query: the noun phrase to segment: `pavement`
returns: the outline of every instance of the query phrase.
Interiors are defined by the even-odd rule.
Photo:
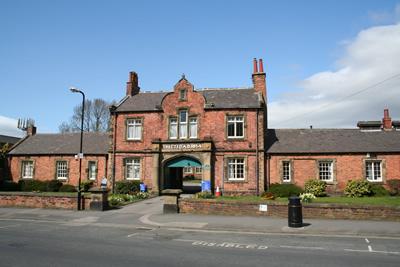
[[[128,205],[118,209],[103,212],[97,211],[84,211],[41,209],[13,208],[0,208],[0,221],[19,221],[52,222],[76,226],[95,225],[101,227],[108,227],[126,229],[153,229],[157,228],[178,231],[187,231],[215,233],[241,233],[257,235],[267,234],[284,235],[327,236],[362,236],[400,239],[400,223],[388,221],[375,221],[311,219],[303,218],[304,227],[294,228],[288,227],[288,222],[286,218],[260,217],[226,216],[182,214],[163,214],[162,208],[163,202],[163,197],[156,197]]]

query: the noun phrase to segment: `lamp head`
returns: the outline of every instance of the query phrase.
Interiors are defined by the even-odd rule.
[[[69,88],[71,92],[76,93],[80,92],[80,90],[74,87],[71,87]]]

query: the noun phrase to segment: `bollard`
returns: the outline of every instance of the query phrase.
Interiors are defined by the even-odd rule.
[[[179,213],[179,202],[178,202],[180,195],[182,192],[182,190],[178,189],[167,189],[162,191],[163,199],[164,199],[163,212],[164,214],[171,213]]]
[[[293,197],[289,197],[288,212],[288,226],[291,227],[296,227],[296,228],[304,226],[303,225],[302,210],[302,206],[300,200],[300,198],[296,196],[291,196]]]
[[[88,190],[91,194],[90,210],[104,211],[108,209],[108,189],[104,188],[92,188]]]

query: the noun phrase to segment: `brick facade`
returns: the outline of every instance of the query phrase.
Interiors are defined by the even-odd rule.
[[[376,182],[374,184],[379,184],[386,185],[388,180],[393,179],[400,179],[400,153],[392,153],[390,154],[377,154],[372,157],[365,154],[336,154],[328,155],[324,154],[296,155],[269,155],[269,171],[270,183],[284,183],[283,178],[282,161],[289,161],[292,167],[291,172],[291,181],[289,182],[297,185],[303,188],[305,182],[310,179],[319,179],[319,170],[318,161],[333,161],[333,180],[327,182],[328,186],[327,190],[333,193],[338,192],[342,192],[349,180],[355,180],[366,179],[366,170],[365,161],[378,161],[382,163],[382,181]]]
[[[32,179],[42,180],[43,181],[56,179],[56,161],[63,161],[67,162],[68,170],[68,175],[67,179],[59,179],[61,182],[74,185],[78,185],[79,171],[79,160],[75,159],[75,157],[70,155],[62,155],[58,156],[52,155],[41,155],[39,156],[30,155],[26,156],[13,156],[9,157],[9,162],[11,173],[11,179],[17,183],[22,178],[22,161],[32,161],[34,167]],[[95,186],[100,186],[101,180],[103,177],[107,177],[107,155],[95,155],[97,156],[86,155],[82,161],[82,172],[81,181],[85,181],[88,180],[88,165],[89,161],[95,162],[97,166],[96,180],[93,180]]]

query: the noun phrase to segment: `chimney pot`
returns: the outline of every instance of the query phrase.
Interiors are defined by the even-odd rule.
[[[126,89],[126,95],[128,95],[132,96],[138,94],[140,90],[140,88],[138,85],[138,77],[137,73],[132,71],[132,72],[129,73],[129,81],[127,82]]]
[[[253,71],[254,75],[256,73],[258,73],[257,59],[255,57],[253,60]]]
[[[264,72],[263,65],[263,60],[261,59],[259,59],[259,72],[262,73]]]

